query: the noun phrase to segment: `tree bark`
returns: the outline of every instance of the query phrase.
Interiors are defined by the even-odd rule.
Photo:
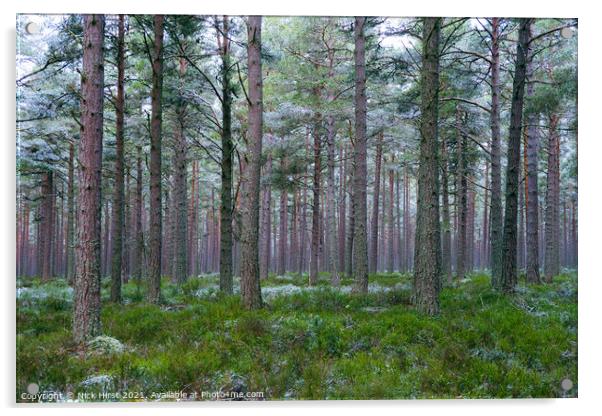
[[[414,266],[414,286],[413,299],[418,311],[430,315],[439,314],[439,293],[441,286],[441,248],[439,214],[439,186],[438,171],[439,167],[438,128],[439,53],[439,42],[441,27],[440,18],[423,18],[423,47],[421,77],[421,111],[418,180],[418,191],[416,215],[415,251]]]
[[[394,175],[395,171],[391,168],[389,168],[389,190],[388,211],[387,215],[388,219],[388,240],[387,247],[388,251],[387,258],[387,269],[390,273],[394,273],[394,249],[395,231],[394,208],[394,187],[395,179]],[[395,162],[394,156],[391,156],[391,163],[394,164]]]
[[[243,229],[241,239],[242,246],[241,285],[241,290],[244,306],[248,309],[260,308],[262,304],[259,271],[259,198],[261,167],[261,161],[263,126],[263,92],[261,54],[261,16],[249,16],[247,25],[248,43],[247,49],[248,59],[248,103],[249,107],[248,126],[247,173],[245,177],[246,183],[244,187],[246,195],[246,204],[243,214],[244,218],[242,222]]]
[[[549,117],[548,152],[548,167],[546,185],[545,230],[545,246],[544,275],[547,282],[551,282],[553,277],[560,273],[560,222],[559,207],[560,203],[559,184],[560,175],[559,172],[559,137],[557,129],[559,118],[558,114],[553,114]]]
[[[524,18],[520,20],[519,37],[514,76],[508,148],[508,156],[506,178],[506,201],[503,233],[501,278],[496,287],[507,293],[513,292],[517,282],[517,228],[519,180],[522,117],[526,72],[527,52],[529,37],[529,27],[532,19]]]
[[[379,217],[380,187],[382,158],[383,134],[381,131],[378,136],[376,147],[375,164],[374,187],[372,209],[372,215],[370,232],[371,234],[370,241],[369,272],[376,273],[378,266],[378,239]]]
[[[319,264],[320,234],[321,230],[320,200],[321,190],[321,145],[320,128],[319,126],[321,122],[320,115],[318,115],[314,125],[313,138],[314,163],[313,182],[312,219],[310,268],[309,281],[309,286],[316,285],[318,280]],[[314,94],[319,95],[319,91],[315,91]]]
[[[502,201],[501,166],[500,111],[500,106],[499,102],[500,96],[500,58],[499,54],[500,44],[500,18],[492,18],[491,31],[491,93],[492,97],[491,104],[491,210],[490,214],[491,222],[490,230],[491,248],[491,263],[492,285],[497,288],[501,277],[502,261],[502,230],[503,224]]]
[[[465,168],[466,158],[466,137],[461,131],[461,124],[462,120],[461,111],[458,106],[456,110],[457,152],[457,167],[456,178],[457,182],[456,195],[457,206],[456,206],[458,218],[457,238],[456,259],[456,274],[458,279],[464,279],[466,272],[467,248],[467,213],[468,209],[467,202],[467,173]]]
[[[54,220],[53,216],[54,210],[54,172],[51,170],[46,170],[42,175],[41,192],[42,202],[40,212],[40,225],[41,231],[38,242],[40,249],[40,269],[42,281],[49,281],[52,276],[52,238],[54,231]]]
[[[82,76],[82,107],[78,171],[79,187],[78,200],[76,260],[73,318],[73,335],[76,343],[82,343],[101,332],[100,311],[101,307],[100,290],[100,235],[101,179],[103,136],[103,111],[104,65],[103,54],[104,32],[104,15],[84,15],[84,30]]]
[[[525,136],[526,143],[525,150],[527,163],[525,172],[526,178],[525,184],[526,190],[526,279],[528,283],[541,283],[539,260],[539,218],[538,165],[538,153],[539,141],[537,124],[539,123],[539,116],[530,112],[527,116],[527,133]],[[532,97],[534,92],[534,85],[532,81],[527,86],[527,97]],[[528,62],[528,76],[529,80],[533,81],[533,73],[532,62]]]
[[[451,223],[450,218],[449,195],[448,172],[448,156],[445,138],[443,138],[441,145],[441,162],[442,170],[441,174],[442,182],[442,226],[442,271],[446,274],[448,283],[452,283],[451,252]]]
[[[112,249],[111,288],[111,302],[121,303],[121,293],[123,253],[124,217],[124,120],[125,94],[124,90],[125,70],[125,29],[124,14],[119,15],[117,46],[117,67],[118,71],[117,80],[117,96],[115,100],[116,120],[116,129],[115,133],[116,145],[116,151],[114,171],[114,182],[112,212],[112,234],[113,238]]]
[[[150,212],[149,247],[148,265],[149,283],[149,290],[148,295],[150,303],[159,303],[161,294],[161,265],[162,243],[162,194],[161,185],[162,125],[162,97],[163,75],[163,53],[164,15],[154,15],[154,49],[152,55],[152,79],[151,102],[151,136],[150,159]]]
[[[334,286],[339,286],[340,280],[337,263],[338,259],[337,234],[336,213],[335,195],[336,191],[335,186],[335,137],[336,133],[334,116],[329,115],[326,122],[327,132],[327,181],[326,204],[327,208],[326,212],[327,232],[327,241],[330,252],[328,258],[329,270],[331,274],[331,284]],[[331,103],[334,99],[334,94],[330,91],[328,99]],[[331,70],[330,76],[333,76]]]
[[[366,87],[365,42],[364,28],[367,18],[363,17],[355,17],[354,34],[355,45],[354,52],[355,76],[355,95],[354,99],[355,113],[355,131],[353,188],[354,218],[354,232],[353,251],[355,264],[353,271],[355,283],[355,291],[367,294],[368,285],[367,224],[366,190],[367,186],[367,156],[366,119],[367,108]]]
[[[187,158],[188,146],[185,135],[186,114],[187,110],[184,94],[186,83],[184,79],[187,67],[187,61],[183,58],[179,58],[179,72],[178,97],[175,110],[176,114],[176,122],[174,136],[174,189],[173,193],[175,213],[174,211],[175,221],[173,247],[175,259],[174,272],[174,279],[179,286],[187,280],[188,274],[188,234],[187,225],[188,217],[187,202],[188,198],[187,193]]]

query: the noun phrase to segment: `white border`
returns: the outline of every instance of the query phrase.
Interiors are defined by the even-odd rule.
[[[3,368],[0,384],[0,397],[9,414],[76,414],[97,415],[110,411],[129,414],[160,415],[176,410],[188,414],[222,413],[227,414],[287,414],[307,416],[308,412],[322,414],[335,412],[350,415],[364,415],[373,408],[380,414],[402,414],[407,413],[484,416],[530,413],[544,413],[548,415],[589,414],[600,408],[598,387],[602,386],[600,335],[601,258],[599,251],[601,234],[599,211],[602,207],[599,189],[601,144],[599,120],[602,114],[600,83],[600,11],[592,3],[549,0],[536,4],[521,0],[506,0],[495,2],[460,0],[441,2],[386,0],[304,0],[299,2],[246,0],[208,1],[109,0],[86,2],[80,0],[8,1],[2,3],[2,64],[0,69],[4,95],[0,101],[0,113],[3,136],[0,140],[2,163],[1,177],[3,202],[0,206],[3,232],[1,255],[3,304],[1,309],[4,320],[5,337],[1,344]],[[84,408],[67,408],[48,405],[42,407],[17,407],[13,404],[15,379],[15,290],[14,283],[15,245],[15,146],[14,142],[15,116],[15,67],[13,61],[15,50],[15,16],[17,12],[63,13],[68,12],[199,14],[325,15],[436,16],[579,17],[579,135],[580,141],[579,168],[579,258],[580,262],[579,313],[579,399],[545,400],[400,401],[396,402],[280,402],[236,404],[231,403],[184,405],[132,405],[116,410],[114,405],[89,405]]]

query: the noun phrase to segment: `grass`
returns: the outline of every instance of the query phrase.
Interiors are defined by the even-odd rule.
[[[30,383],[38,383],[41,392],[58,392],[82,400],[151,400],[156,393],[183,392],[200,396],[202,392],[262,392],[264,399],[363,399],[577,397],[577,277],[574,272],[557,276],[550,285],[520,286],[515,295],[509,298],[491,290],[488,276],[480,274],[442,289],[440,316],[434,317],[421,316],[411,307],[411,275],[381,274],[370,275],[371,292],[366,295],[353,294],[344,288],[352,282],[343,278],[343,289],[331,289],[325,274],[316,288],[306,289],[307,275],[271,276],[262,283],[267,307],[258,311],[244,311],[238,295],[223,296],[216,290],[217,276],[195,277],[179,288],[164,279],[162,306],[145,304],[143,290],[132,283],[124,284],[124,306],[108,302],[108,282],[103,282],[102,333],[125,344],[123,352],[102,354],[78,351],[71,339],[72,291],[62,279],[45,284],[36,280],[21,281],[17,304],[17,401],[29,401],[22,396]],[[82,396],[82,394],[105,392],[129,392],[127,397]],[[560,387],[563,379],[571,379],[574,387],[566,392]]]

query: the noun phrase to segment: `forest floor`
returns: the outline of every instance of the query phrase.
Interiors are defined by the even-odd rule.
[[[489,276],[478,273],[444,288],[441,294],[441,315],[434,317],[421,316],[411,307],[411,275],[391,274],[371,274],[368,295],[351,294],[352,280],[343,278],[341,288],[331,288],[325,274],[317,287],[308,288],[306,275],[272,276],[261,282],[266,307],[258,311],[244,311],[239,295],[223,296],[217,291],[218,277],[214,275],[191,278],[181,289],[164,279],[162,306],[145,304],[142,290],[132,282],[123,286],[124,305],[108,303],[109,281],[103,281],[102,329],[105,337],[97,338],[85,352],[77,349],[71,339],[72,289],[61,278],[45,285],[36,280],[17,281],[17,401],[71,400],[76,401],[208,400],[237,398],[277,400],[296,399],[356,399],[577,397],[577,274],[568,272],[555,278],[552,284],[532,286],[520,285],[516,294],[508,298],[490,289]],[[39,385],[39,391],[53,394],[31,398],[23,393],[32,390],[31,383]]]

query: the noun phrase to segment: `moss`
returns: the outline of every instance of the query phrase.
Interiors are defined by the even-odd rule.
[[[124,305],[105,302],[102,312],[103,334],[125,343],[125,349],[118,354],[81,354],[71,341],[71,316],[67,285],[61,281],[44,284],[38,281],[21,282],[34,296],[22,296],[17,301],[17,401],[30,382],[37,382],[42,390],[73,392],[107,388],[106,384],[82,383],[96,376],[110,381],[110,389],[145,392],[178,391],[194,392],[228,390],[262,391],[267,399],[387,399],[420,398],[572,397],[577,396],[577,278],[574,273],[557,276],[551,284],[520,286],[515,296],[506,297],[490,289],[488,275],[475,275],[444,288],[441,294],[441,316],[429,317],[417,313],[410,304],[411,276],[396,274],[371,274],[370,281],[375,290],[365,295],[355,294],[344,288],[328,288],[328,274],[323,276],[319,287],[306,290],[307,276],[293,274],[282,276],[269,276],[264,287],[299,287],[294,291],[282,290],[268,300],[266,308],[258,311],[245,311],[237,295],[198,296],[197,292],[216,283],[214,275],[193,278],[179,288],[164,278],[165,299],[162,305],[144,304],[144,291],[132,282],[124,285]],[[575,386],[565,393],[560,384],[566,378],[572,380]]]

